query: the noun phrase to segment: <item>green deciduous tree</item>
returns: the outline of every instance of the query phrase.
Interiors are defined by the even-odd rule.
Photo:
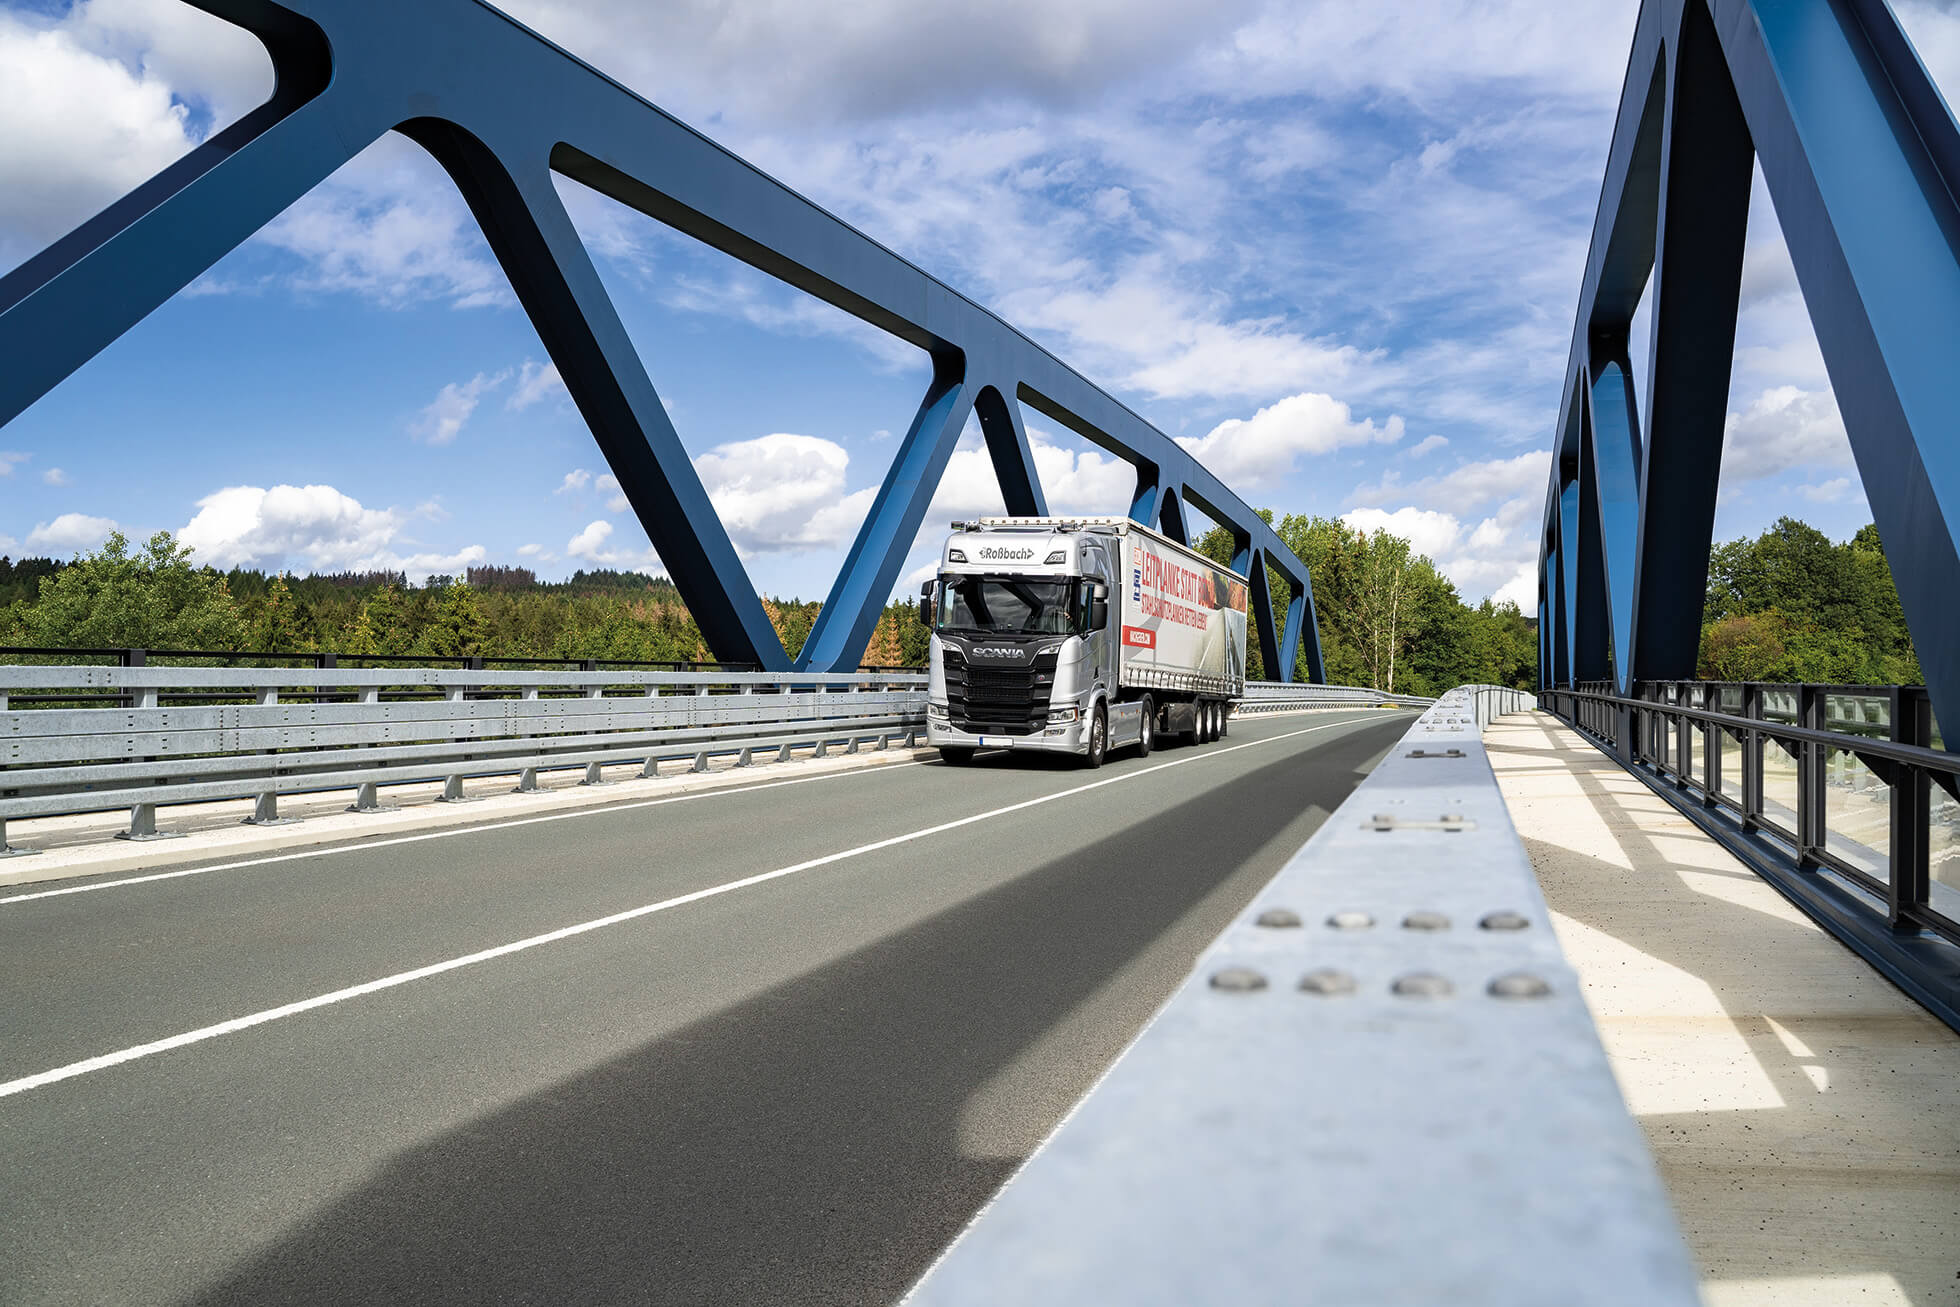
[[[116,648],[166,648],[230,651],[246,646],[249,625],[220,574],[193,565],[191,549],[178,545],[168,531],[153,535],[140,551],[131,552],[126,536],[114,531],[97,551],[78,555],[72,563],[42,580],[37,600],[20,612],[20,637],[26,644],[47,647]]]

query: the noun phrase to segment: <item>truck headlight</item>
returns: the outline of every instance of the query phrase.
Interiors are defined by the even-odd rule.
[[[949,719],[948,707],[944,704],[929,701],[927,708],[927,714],[929,718],[944,721]]]
[[[1078,720],[1080,713],[1077,707],[1070,707],[1054,708],[1050,710],[1049,719],[1051,723],[1069,723]]]

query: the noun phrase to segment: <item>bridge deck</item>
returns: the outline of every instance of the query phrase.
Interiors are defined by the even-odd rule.
[[[1858,1303],[1942,1307],[1960,1300],[1960,1040],[1706,837],[1642,783],[1545,713],[1502,718],[1486,734],[1491,761],[1552,910],[1563,947],[1579,973],[1628,1104],[1646,1131],[1700,1267],[1709,1307]]]

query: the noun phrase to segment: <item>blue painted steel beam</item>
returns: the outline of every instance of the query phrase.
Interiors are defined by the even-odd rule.
[[[816,671],[855,666],[887,599],[968,413],[976,409],[1010,509],[1041,509],[1040,479],[1011,396],[1138,467],[1137,520],[1156,523],[1181,490],[1250,542],[1301,595],[1311,595],[1305,567],[1263,520],[1170,438],[993,314],[479,0],[188,0],[259,35],[278,75],[274,99],[0,280],[0,425],[11,419],[381,135],[399,130],[426,148],[458,184],[633,507],[717,656],[782,669],[790,662],[554,191],[553,174],[580,182],[930,352],[934,377],[797,664]],[[1310,666],[1320,667],[1317,632],[1306,622]]]
[[[1654,311],[1649,430],[1643,443],[1628,681],[1694,675],[1742,256],[1751,151],[1762,168],[1831,380],[1937,714],[1960,721],[1960,586],[1960,445],[1953,440],[1952,346],[1960,327],[1960,129],[1882,0],[1648,0],[1639,17],[1574,330],[1560,440],[1569,453],[1573,407],[1598,398],[1578,391],[1599,373],[1597,334],[1624,326],[1651,261]],[[1583,617],[1597,597],[1584,570],[1565,590],[1575,609],[1553,630],[1552,673],[1563,681],[1598,665],[1606,637]],[[1567,473],[1555,470],[1547,495],[1548,539],[1555,523],[1561,565],[1575,560]],[[1655,87],[1662,96],[1658,155],[1652,130]]]
[[[1605,590],[1604,607],[1610,628],[1610,645],[1620,689],[1626,690],[1632,640],[1640,491],[1637,468],[1640,451],[1638,418],[1623,343],[1606,341],[1600,353],[1609,357],[1591,387],[1588,410],[1592,427],[1590,473],[1595,496],[1595,519],[1598,523]]]

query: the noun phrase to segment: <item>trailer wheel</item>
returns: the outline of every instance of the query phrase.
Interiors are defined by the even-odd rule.
[[[1087,769],[1097,769],[1102,766],[1106,756],[1108,739],[1107,716],[1105,707],[1099,703],[1096,708],[1091,723],[1088,742],[1081,764]]]
[[[959,748],[943,747],[939,750],[943,763],[954,766],[962,766],[972,762],[976,750],[970,748]]]
[[[1154,745],[1155,721],[1155,706],[1147,696],[1140,703],[1141,724],[1138,754],[1139,758],[1148,758]]]
[[[1228,702],[1220,704],[1219,714],[1218,735],[1221,739],[1229,735],[1229,723],[1231,716],[1232,705]]]
[[[1198,744],[1209,744],[1215,740],[1214,705],[1207,700],[1198,704]]]

